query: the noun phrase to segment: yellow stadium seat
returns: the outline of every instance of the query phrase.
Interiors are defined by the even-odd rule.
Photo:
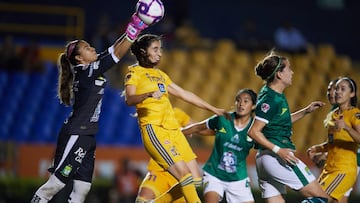
[[[172,51],[171,54],[172,63],[178,65],[178,66],[182,66],[186,65],[189,59],[188,53],[185,51],[180,49],[176,49]]]
[[[237,51],[237,52],[233,54],[233,66],[237,69],[245,69],[250,67],[251,63],[250,54],[248,52],[244,51]]]
[[[209,58],[210,60],[209,52],[205,50],[200,49],[196,49],[191,52],[191,65],[208,66],[210,63]]]
[[[317,45],[317,56],[323,58],[327,58],[325,59],[331,60],[336,56],[336,52],[334,46],[332,44],[324,43],[325,44],[321,44]]]

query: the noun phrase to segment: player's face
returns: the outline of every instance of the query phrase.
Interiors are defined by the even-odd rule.
[[[147,58],[150,64],[157,65],[161,62],[160,61],[162,54],[162,50],[161,41],[155,41],[151,43],[151,44],[147,49]]]
[[[255,105],[252,101],[251,96],[247,93],[243,92],[245,93],[242,93],[237,97],[235,102],[236,110],[237,115],[242,116],[250,115],[255,107]]]
[[[88,43],[84,41],[80,41],[78,45],[79,49],[79,55],[75,57],[80,63],[81,64],[88,64],[97,60],[97,54],[95,50],[95,48],[91,47]]]
[[[284,62],[286,66],[285,67],[282,71],[279,72],[280,74],[281,79],[285,85],[286,86],[290,86],[292,83],[292,77],[294,72],[293,71],[290,66],[290,62],[287,60],[284,61]]]
[[[345,104],[349,104],[350,106],[350,101],[353,96],[355,96],[354,92],[351,92],[350,84],[348,80],[344,79],[343,79],[338,82],[337,82],[335,90],[335,97],[336,103],[340,105]]]
[[[327,98],[330,104],[332,105],[336,104],[335,97],[335,84],[334,82],[330,82],[327,89]]]

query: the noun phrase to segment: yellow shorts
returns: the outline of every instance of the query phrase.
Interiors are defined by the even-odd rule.
[[[182,202],[182,203],[186,202],[183,196],[182,190],[181,189],[179,184],[178,186],[178,182],[170,173],[166,172],[161,172],[157,171],[155,172],[148,172],[140,186],[140,190],[142,188],[147,188],[153,191],[155,196],[155,199],[158,198],[166,193],[170,195],[172,199],[172,202],[177,203],[175,202],[179,203]]]
[[[337,200],[341,200],[345,193],[351,188],[352,188],[355,183],[357,174],[356,171],[352,172],[338,171],[330,172],[325,170],[324,169],[320,175],[318,180],[323,190],[333,198]]]
[[[167,169],[175,163],[179,161],[183,161],[187,162],[197,157],[193,152],[188,142],[183,134],[180,129],[171,130],[162,128],[163,127],[149,124],[141,127],[142,140],[144,144],[145,149],[149,154],[151,158],[155,160],[162,168]]]

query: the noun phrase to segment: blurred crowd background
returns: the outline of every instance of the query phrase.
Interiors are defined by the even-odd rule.
[[[161,22],[146,31],[162,35],[164,40],[164,51],[160,68],[167,72],[177,84],[196,93],[210,103],[231,110],[234,103],[233,99],[237,90],[246,87],[258,90],[262,85],[261,80],[254,75],[254,65],[272,48],[290,58],[294,72],[293,85],[286,91],[291,109],[296,110],[314,100],[326,101],[326,91],[328,82],[336,77],[347,75],[360,82],[360,53],[358,49],[360,42],[360,29],[356,22],[360,17],[360,2],[355,0],[309,0],[301,1],[271,0],[250,0],[246,1],[230,0],[217,1],[181,0],[163,0],[165,7],[165,17]],[[91,43],[99,53],[113,43],[118,36],[123,33],[126,25],[135,8],[136,0],[126,1],[77,1],[31,0],[1,0],[0,5],[0,180],[9,178],[43,178],[47,176],[46,169],[51,162],[52,151],[60,128],[64,119],[68,116],[70,109],[61,105],[56,97],[57,73],[56,61],[59,53],[63,52],[65,43],[76,38],[81,38]],[[143,152],[137,121],[133,116],[135,109],[126,105],[120,95],[123,88],[123,76],[126,67],[134,63],[134,58],[130,54],[107,74],[111,84],[106,89],[100,121],[100,131],[97,136],[99,148],[96,177],[115,187],[116,183],[115,179],[117,172],[125,163],[141,177],[146,169],[147,154]],[[294,125],[294,139],[301,157],[309,146],[326,140],[326,131],[321,124],[330,107],[328,106],[310,116],[306,117]],[[190,139],[193,149],[200,154],[200,162],[206,160],[213,141],[212,138]],[[174,106],[180,107],[196,121],[202,120],[212,115],[190,105],[174,99]],[[14,194],[10,191],[0,189],[0,201],[7,202]],[[116,197],[116,190],[109,190],[107,198]],[[253,160],[249,160],[251,175],[254,171]],[[9,186],[4,181],[0,181],[0,188]],[[27,188],[27,192],[31,195],[33,191]],[[356,187],[355,194],[360,190]],[[38,182],[32,183],[37,187]]]

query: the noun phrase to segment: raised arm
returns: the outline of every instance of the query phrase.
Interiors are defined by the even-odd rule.
[[[316,101],[312,102],[307,106],[306,107],[295,112],[291,114],[291,119],[292,123],[293,123],[304,117],[307,114],[312,112],[321,107],[325,105],[325,103],[320,101]]]
[[[217,108],[211,105],[193,93],[189,91],[185,90],[179,86],[174,83],[173,83],[168,86],[168,92],[173,95],[181,99],[198,107],[204,109],[211,111],[217,115],[223,115],[227,116],[227,113],[225,109],[223,109]]]
[[[142,21],[141,21],[139,17],[135,14],[133,14],[130,21],[127,26],[125,35],[122,36],[118,39],[116,41],[113,45],[114,51],[114,55],[119,59],[121,59],[127,52],[130,48],[132,43],[137,37],[141,32],[143,30],[149,26]]]

